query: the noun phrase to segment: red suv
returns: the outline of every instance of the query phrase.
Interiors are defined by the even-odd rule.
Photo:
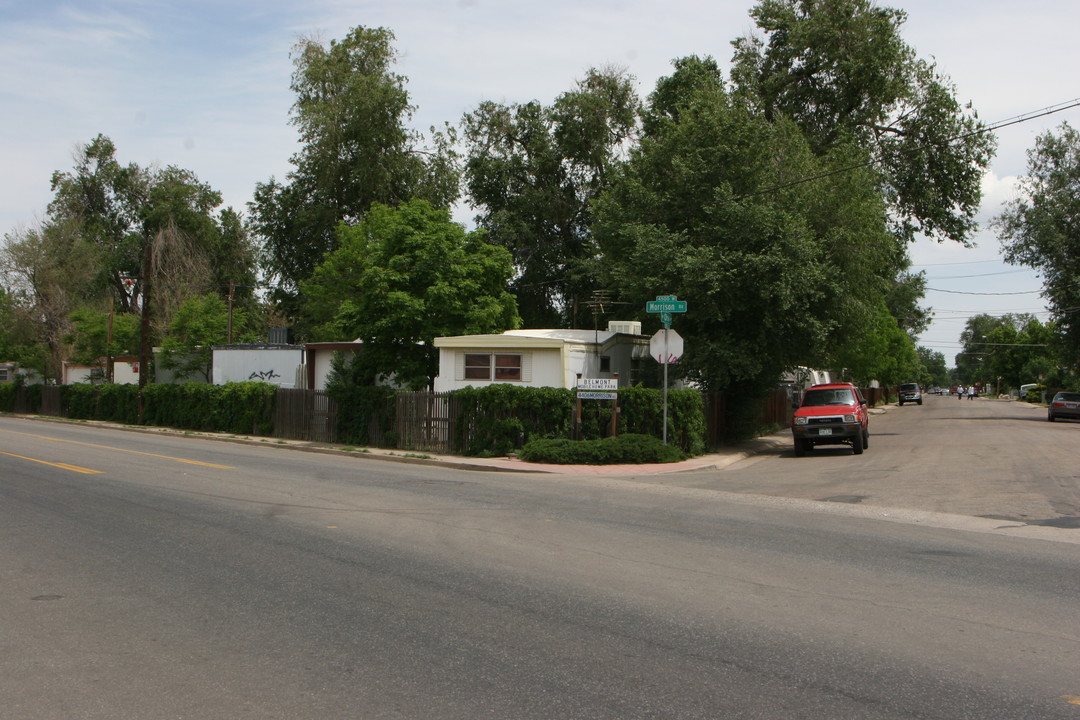
[[[850,444],[855,454],[862,454],[869,444],[867,404],[859,389],[850,383],[833,383],[813,386],[804,391],[801,402],[796,405],[792,429],[793,433],[795,456],[802,456],[816,445],[833,444]]]

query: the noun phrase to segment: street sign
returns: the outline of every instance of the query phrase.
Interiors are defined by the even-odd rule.
[[[657,300],[646,302],[646,312],[653,313],[685,313],[687,310],[687,301],[676,300],[675,296],[658,296]]]
[[[617,400],[618,396],[617,392],[595,392],[590,391],[586,392],[577,392],[577,399],[582,400]]]
[[[674,330],[664,328],[658,331],[650,340],[650,354],[661,364],[672,364],[678,361],[684,351],[684,342],[682,337]]]
[[[580,379],[577,388],[583,391],[616,391],[618,388],[618,380],[613,378],[609,379],[599,378]]]

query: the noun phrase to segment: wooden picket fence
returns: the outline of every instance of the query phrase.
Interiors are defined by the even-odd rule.
[[[276,393],[276,400],[273,421],[273,436],[282,439],[300,440],[316,442],[334,443],[338,440],[336,431],[337,403],[323,391],[279,388]]]

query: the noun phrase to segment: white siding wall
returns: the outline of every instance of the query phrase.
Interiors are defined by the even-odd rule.
[[[435,380],[434,388],[436,392],[444,392],[470,386],[481,387],[497,383],[491,380],[464,379],[463,374],[465,354],[522,354],[522,381],[511,383],[523,386],[542,387],[566,387],[563,380],[562,354],[559,349],[467,348],[442,348],[440,352],[439,373]]]
[[[331,351],[315,352],[314,387],[315,390],[325,390],[328,377],[331,371],[333,357],[335,353]]]
[[[296,347],[288,348],[264,348],[240,349],[232,348],[214,349],[213,371],[214,384],[219,385],[231,382],[260,381],[278,385],[284,388],[291,388],[295,386],[297,368],[304,362],[303,349]]]
[[[113,366],[113,382],[119,384],[139,384],[139,374],[134,371],[133,364],[128,362],[115,362]]]

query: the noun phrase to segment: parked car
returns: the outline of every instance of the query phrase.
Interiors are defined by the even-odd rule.
[[[1059,418],[1080,419],[1080,393],[1072,392],[1057,392],[1048,406],[1048,421],[1052,422]]]
[[[813,386],[807,389],[795,409],[792,429],[795,455],[800,457],[817,445],[838,444],[850,444],[855,454],[862,454],[869,444],[868,421],[869,415],[864,397],[859,389],[850,383],[832,383]]]
[[[909,403],[914,402],[919,405],[923,404],[922,396],[920,386],[916,383],[905,383],[900,386],[899,391],[899,405],[903,406],[905,402]]]

